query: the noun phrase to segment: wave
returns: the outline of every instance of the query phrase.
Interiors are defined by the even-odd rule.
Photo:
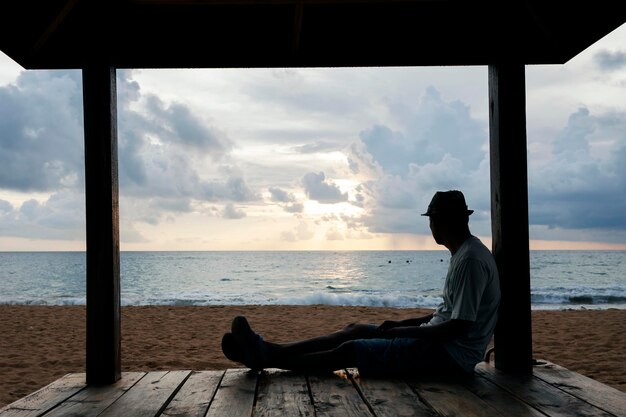
[[[123,306],[136,306],[153,305],[176,306],[248,305],[311,305],[320,304],[325,305],[412,308],[418,307],[433,308],[441,303],[442,298],[434,292],[417,294],[397,293],[387,293],[367,291],[354,291],[328,286],[325,291],[304,294],[295,292],[281,294],[272,292],[224,293],[207,293],[197,292],[143,295],[137,293],[122,295],[121,302]],[[560,308],[572,306],[595,306],[599,308],[615,308],[626,309],[626,286],[616,286],[604,288],[582,287],[534,287],[531,292],[531,304],[533,308]],[[0,305],[59,305],[64,306],[85,305],[86,297],[58,296],[28,296],[22,295],[18,297],[0,297]]]
[[[327,305],[350,306],[394,307],[403,308],[426,307],[435,307],[441,303],[441,297],[421,295],[415,296],[386,296],[355,294],[348,294],[344,293],[340,294],[315,293],[310,295],[302,296],[296,296],[275,300],[270,304],[303,305],[311,305],[318,304]]]
[[[400,308],[435,307],[441,302],[441,298],[433,296],[402,296],[398,297],[342,293],[329,294],[323,293],[318,293],[309,295],[297,296],[275,297],[268,296],[264,297],[258,295],[250,296],[220,296],[209,298],[190,298],[174,297],[156,298],[122,297],[121,306],[139,306],[152,305],[175,306],[200,306],[223,305],[312,305],[319,304],[326,305],[349,306],[392,307]],[[85,305],[85,298],[31,298],[4,299],[0,298],[0,305],[41,305],[45,306],[62,305]]]
[[[536,288],[531,291],[531,304],[536,305],[595,305],[624,306],[626,309],[626,288],[623,286],[597,288],[589,287],[574,287],[568,288],[564,287],[542,288]]]

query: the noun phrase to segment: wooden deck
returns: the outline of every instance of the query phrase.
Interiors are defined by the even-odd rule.
[[[502,373],[484,362],[478,366],[475,376],[462,381],[448,382],[429,380],[406,381],[402,380],[361,378],[351,370],[325,376],[311,376],[275,370],[266,371],[258,375],[242,369],[230,369],[226,371],[169,371],[124,373],[122,380],[113,385],[98,387],[84,385],[84,374],[69,374],[36,392],[0,410],[0,417],[53,416],[121,416],[128,417],[151,416],[370,416],[511,416],[626,416],[626,393],[610,387],[551,363],[535,367],[533,376],[521,378]]]

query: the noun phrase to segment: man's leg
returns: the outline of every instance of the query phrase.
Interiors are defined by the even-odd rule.
[[[333,350],[346,342],[359,339],[366,339],[375,337],[375,327],[368,324],[351,324],[338,331],[310,339],[294,342],[281,344],[267,343],[276,356],[297,356],[306,354]]]
[[[371,338],[375,337],[375,325],[352,324],[336,332],[306,340],[291,343],[279,344],[266,342],[252,330],[244,317],[239,316],[233,320],[232,333],[225,335],[222,341],[222,347],[225,354],[229,359],[242,363],[253,369],[272,367],[294,370],[332,370],[355,365],[354,350],[349,342],[353,340]]]
[[[282,355],[279,353],[268,360],[266,368],[277,368],[294,371],[309,373],[325,373],[348,367],[356,367],[357,361],[353,341],[347,341],[337,347],[330,350],[313,352],[301,354],[296,354]]]

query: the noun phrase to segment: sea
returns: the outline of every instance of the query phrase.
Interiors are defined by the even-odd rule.
[[[203,306],[218,305],[308,305],[317,304],[351,306],[380,306],[404,308],[422,307],[431,308],[439,304],[450,255],[448,251],[204,251],[200,252],[121,252],[121,305]],[[530,251],[531,301],[533,309],[626,309],[626,251]],[[0,304],[23,305],[85,305],[85,252],[0,252]]]

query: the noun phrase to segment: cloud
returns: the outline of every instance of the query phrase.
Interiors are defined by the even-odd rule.
[[[292,203],[284,206],[283,205],[283,209],[287,212],[292,213],[302,213],[304,210],[304,205],[300,203]]]
[[[390,103],[390,110],[398,115],[403,130],[393,129],[384,125],[376,125],[360,133],[360,138],[367,151],[386,173],[403,176],[407,175],[411,164],[418,165],[440,161],[446,153],[462,162],[464,169],[469,170],[475,169],[484,158],[485,153],[484,148],[487,138],[486,126],[472,117],[468,106],[459,101],[444,101],[437,89],[431,86],[414,102],[397,101]]]
[[[53,191],[69,187],[81,187],[83,175],[84,160],[82,134],[82,111],[81,80],[80,71],[25,71],[20,74],[15,83],[0,88],[0,188],[21,191]]]
[[[317,71],[292,69],[289,74],[279,73],[275,70],[270,70],[270,76],[263,70],[257,72],[257,77],[247,77],[249,84],[245,86],[245,94],[249,95],[255,102],[271,103],[272,107],[292,114],[297,113],[307,114],[309,118],[316,117],[316,115],[346,115],[354,112],[357,108],[354,104],[354,94],[345,82],[338,80],[342,75],[335,73],[335,77],[328,79]],[[342,76],[350,76],[347,72]]]
[[[326,231],[326,239],[329,240],[344,240],[345,238],[342,232],[335,227],[332,227]]]
[[[0,228],[3,236],[20,237],[38,239],[85,240],[85,227],[84,194],[74,192],[69,189],[52,194],[47,200],[41,201],[32,198],[24,202],[18,207],[14,207],[4,200],[0,200]]]
[[[193,201],[242,202],[259,200],[260,196],[247,183],[244,176],[229,159],[233,144],[226,134],[208,123],[189,107],[179,102],[166,103],[156,95],[143,93],[138,83],[132,79],[133,71],[119,70],[117,77],[118,107],[118,153],[120,194],[125,218],[155,224],[168,217],[168,213],[190,213]],[[82,195],[84,188],[84,144],[81,71],[23,71],[13,84],[0,87],[0,189],[22,192],[42,192],[52,195],[47,202],[31,201],[3,216],[5,223],[9,218],[24,230],[7,226],[10,233],[22,236],[32,235],[42,238],[61,238],[65,226],[68,238],[84,235],[84,226],[76,230],[76,222],[65,217],[84,219],[84,198],[72,198],[63,206],[58,199],[62,197]],[[139,233],[125,233],[135,241],[140,240]],[[236,216],[241,214],[235,210],[226,214]],[[212,172],[207,171],[206,165],[214,167]]]
[[[318,153],[322,152],[338,150],[344,147],[343,145],[336,143],[324,141],[317,141],[312,143],[308,143],[304,145],[296,146],[292,147],[293,151],[297,153],[306,154]]]
[[[296,197],[291,193],[281,189],[277,187],[271,187],[267,190],[269,190],[271,197],[270,196],[271,201],[281,203],[280,205],[286,212],[293,213],[302,213],[304,210],[304,205],[296,201]]]
[[[309,240],[313,238],[316,233],[312,230],[311,230],[306,222],[302,221],[301,220],[294,230],[285,231],[281,233],[281,239],[285,241],[291,242],[303,240]]]
[[[0,199],[0,213],[10,213],[13,209],[13,207],[10,202]]]
[[[312,200],[316,200],[321,203],[326,204],[332,204],[347,201],[348,197],[347,193],[342,193],[338,186],[331,182],[327,181],[323,172],[318,173],[310,172],[303,177],[302,181],[307,197]]]
[[[271,201],[277,202],[288,203],[293,202],[295,201],[295,197],[293,194],[283,190],[277,187],[271,187],[267,190],[270,192],[271,196]]]
[[[607,50],[603,50],[598,52],[593,56],[593,60],[598,67],[603,71],[615,71],[626,67],[626,51],[618,51],[612,52]]]
[[[235,168],[224,164],[219,176],[226,179],[206,179],[202,177],[196,165],[202,166],[206,157],[214,163],[225,158],[233,147],[232,142],[216,128],[208,125],[198,117],[187,107],[179,103],[164,104],[159,97],[150,94],[142,95],[136,82],[130,78],[131,72],[120,72],[118,79],[119,107],[123,109],[119,117],[119,130],[120,187],[124,195],[140,198],[150,198],[156,196],[165,199],[171,198],[194,199],[208,201],[233,201],[240,202],[260,199],[258,194],[249,188],[242,174]]]
[[[232,203],[227,203],[229,204],[226,204],[222,212],[222,217],[226,219],[240,219],[246,217],[246,213],[244,211],[236,209]]]
[[[469,203],[479,212],[472,218],[476,220],[478,230],[489,232],[490,223],[481,210],[485,208],[488,215],[490,205],[489,170],[487,147],[488,134],[485,126],[471,115],[469,107],[460,101],[445,101],[434,87],[429,87],[418,99],[411,102],[390,102],[389,106],[398,115],[399,123],[395,129],[382,125],[375,125],[360,133],[360,143],[353,144],[348,151],[348,159],[351,173],[368,178],[357,189],[356,205],[364,209],[361,221],[370,233],[408,233],[429,234],[428,224],[421,216],[435,191],[453,189],[462,189]]]
[[[168,105],[164,104],[161,99],[154,95],[146,95],[144,108],[146,111],[145,120],[150,123],[150,130],[144,125],[144,132],[154,133],[167,142],[181,144],[207,153],[211,156],[218,158],[229,150],[233,146],[226,136],[212,127],[206,126],[187,106],[175,102]]]
[[[626,167],[623,162],[626,158],[626,112],[605,112],[594,115],[586,108],[582,108],[571,114],[567,123],[552,142],[552,152],[547,163],[538,166],[531,163],[529,167],[529,215],[531,224],[545,226],[552,229],[603,229],[626,230]],[[532,153],[528,159],[532,162]]]

